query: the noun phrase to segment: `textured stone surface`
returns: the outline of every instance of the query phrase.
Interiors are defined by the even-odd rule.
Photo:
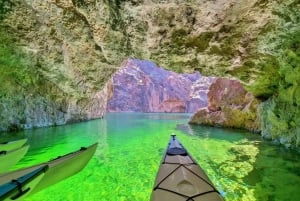
[[[208,107],[201,109],[194,114],[190,119],[190,123],[195,124],[201,124],[213,126],[218,126],[238,128],[242,128],[258,132],[260,128],[258,116],[257,107],[259,105],[260,101],[254,97],[251,93],[246,91],[243,87],[240,82],[236,80],[232,80],[225,78],[217,78],[212,84],[207,95],[208,97]]]
[[[238,77],[248,84],[254,82],[261,71],[254,62],[252,66],[248,62],[257,57],[257,39],[274,21],[272,8],[276,3],[258,0],[241,0],[191,1],[144,1],[79,1],[27,0],[17,2],[13,12],[9,13],[5,21],[9,27],[17,33],[24,49],[37,58],[37,67],[48,79],[57,84],[60,89],[70,94],[78,96],[87,93],[94,93],[95,89],[99,89],[122,62],[129,57],[153,60],[165,68],[181,72],[191,72],[198,71],[202,74],[211,75],[224,75],[229,73]],[[265,86],[258,93],[264,93]]]
[[[30,117],[24,117],[24,110],[20,108],[13,112],[9,109],[8,114],[21,114],[17,116],[12,115],[8,118],[4,116],[2,120],[12,122],[24,122],[24,119],[36,119],[34,113],[43,110],[45,114],[42,118],[45,123],[36,125],[47,125],[99,117],[103,112],[105,101],[95,99],[106,83],[124,60],[130,57],[153,60],[165,68],[185,73],[193,73],[198,70],[202,74],[218,75],[231,74],[240,78],[246,77],[252,79],[242,81],[249,83],[262,74],[260,70],[248,70],[256,66],[243,65],[249,58],[256,57],[256,39],[273,20],[272,8],[273,3],[267,1],[253,0],[245,0],[241,1],[233,0],[199,1],[140,1],[112,1],[44,0],[15,0],[12,8],[0,24],[14,36],[19,48],[32,57],[33,74],[47,81],[27,103],[34,108],[25,113]],[[91,102],[100,104],[92,107],[99,114],[88,112]],[[34,107],[41,99],[45,100],[39,110]],[[170,102],[165,102],[161,107],[168,111]],[[179,102],[171,102],[180,108],[183,104]],[[13,106],[18,100],[8,100]],[[49,111],[55,111],[50,115],[46,115]],[[27,96],[26,91],[22,96]],[[264,93],[262,89],[259,93]]]
[[[132,59],[128,59],[113,77],[113,93],[112,98],[108,101],[107,111],[112,112],[126,111],[145,112],[186,112],[193,113],[198,109],[207,106],[207,92],[210,85],[214,78],[202,76],[198,73],[190,74],[179,74],[159,68],[154,62]]]

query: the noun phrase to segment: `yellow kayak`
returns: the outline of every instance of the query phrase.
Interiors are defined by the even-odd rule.
[[[175,135],[172,135],[170,140],[166,151],[164,155],[156,178],[155,183],[151,197],[151,201],[223,201],[223,198],[205,173],[197,163],[191,156],[179,141],[177,140]]]
[[[29,180],[27,186],[32,184],[32,188],[17,198],[22,199],[26,196],[30,195],[39,191],[58,182],[67,178],[77,173],[83,169],[87,164],[95,152],[97,147],[97,143],[96,143],[88,147],[83,147],[79,150],[75,152],[70,153],[66,155],[57,157],[56,159],[51,160],[47,162],[36,165],[11,172],[0,175],[0,195],[4,196],[8,201],[12,197],[17,195],[13,195],[5,193],[6,189],[5,186],[13,180],[17,180],[17,179],[25,176],[39,170],[42,174],[36,179]],[[27,190],[22,185],[18,185],[20,186],[16,187],[22,191]],[[21,194],[18,190],[16,194]],[[4,195],[7,195],[11,197],[5,197]]]

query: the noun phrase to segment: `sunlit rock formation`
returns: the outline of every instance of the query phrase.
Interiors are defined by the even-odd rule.
[[[236,80],[232,80],[225,78],[217,78],[212,84],[207,95],[208,97],[208,106],[196,112],[190,120],[190,123],[197,124],[201,124],[213,126],[218,126],[238,128],[244,128],[253,131],[259,131],[260,127],[259,123],[257,107],[259,105],[260,101],[254,97],[251,93],[246,91],[243,87],[240,82]]]
[[[214,78],[202,76],[198,73],[190,74],[180,74],[165,70],[152,62],[133,59],[128,59],[113,77],[113,94],[108,103],[107,110],[109,112],[129,111],[142,112],[185,112],[192,113],[199,109],[207,106],[207,92],[210,85]]]

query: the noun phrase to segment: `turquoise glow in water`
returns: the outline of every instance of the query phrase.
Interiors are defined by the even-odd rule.
[[[18,133],[18,137],[25,135],[30,145],[30,150],[22,160],[13,169],[24,167],[48,160],[78,149],[82,146],[87,146],[98,141],[97,151],[85,169],[76,175],[25,199],[25,201],[96,201],[100,200],[107,201],[148,201],[159,164],[171,133],[175,133],[181,141],[203,168],[228,201],[283,201],[300,200],[299,188],[300,184],[300,158],[297,154],[266,142],[262,142],[259,136],[245,132],[187,125],[189,114],[150,114],[128,113],[113,113],[107,115],[104,119],[64,126],[32,130]]]

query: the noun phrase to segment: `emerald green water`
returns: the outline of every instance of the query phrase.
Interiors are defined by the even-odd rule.
[[[1,135],[1,138],[18,138],[24,136],[28,138],[30,149],[26,155],[13,169],[24,167],[48,160],[78,149],[82,146],[87,146],[98,141],[98,147],[95,154],[84,170],[76,175],[25,199],[25,201],[120,201],[149,201],[153,184],[162,156],[167,144],[171,133],[175,133],[179,139],[199,163],[228,201],[300,201],[300,155],[292,151],[287,150],[279,146],[262,141],[258,135],[252,134],[246,132],[188,125],[189,114],[153,114],[131,113],[111,113],[103,119],[70,125],[25,131],[8,136]]]

